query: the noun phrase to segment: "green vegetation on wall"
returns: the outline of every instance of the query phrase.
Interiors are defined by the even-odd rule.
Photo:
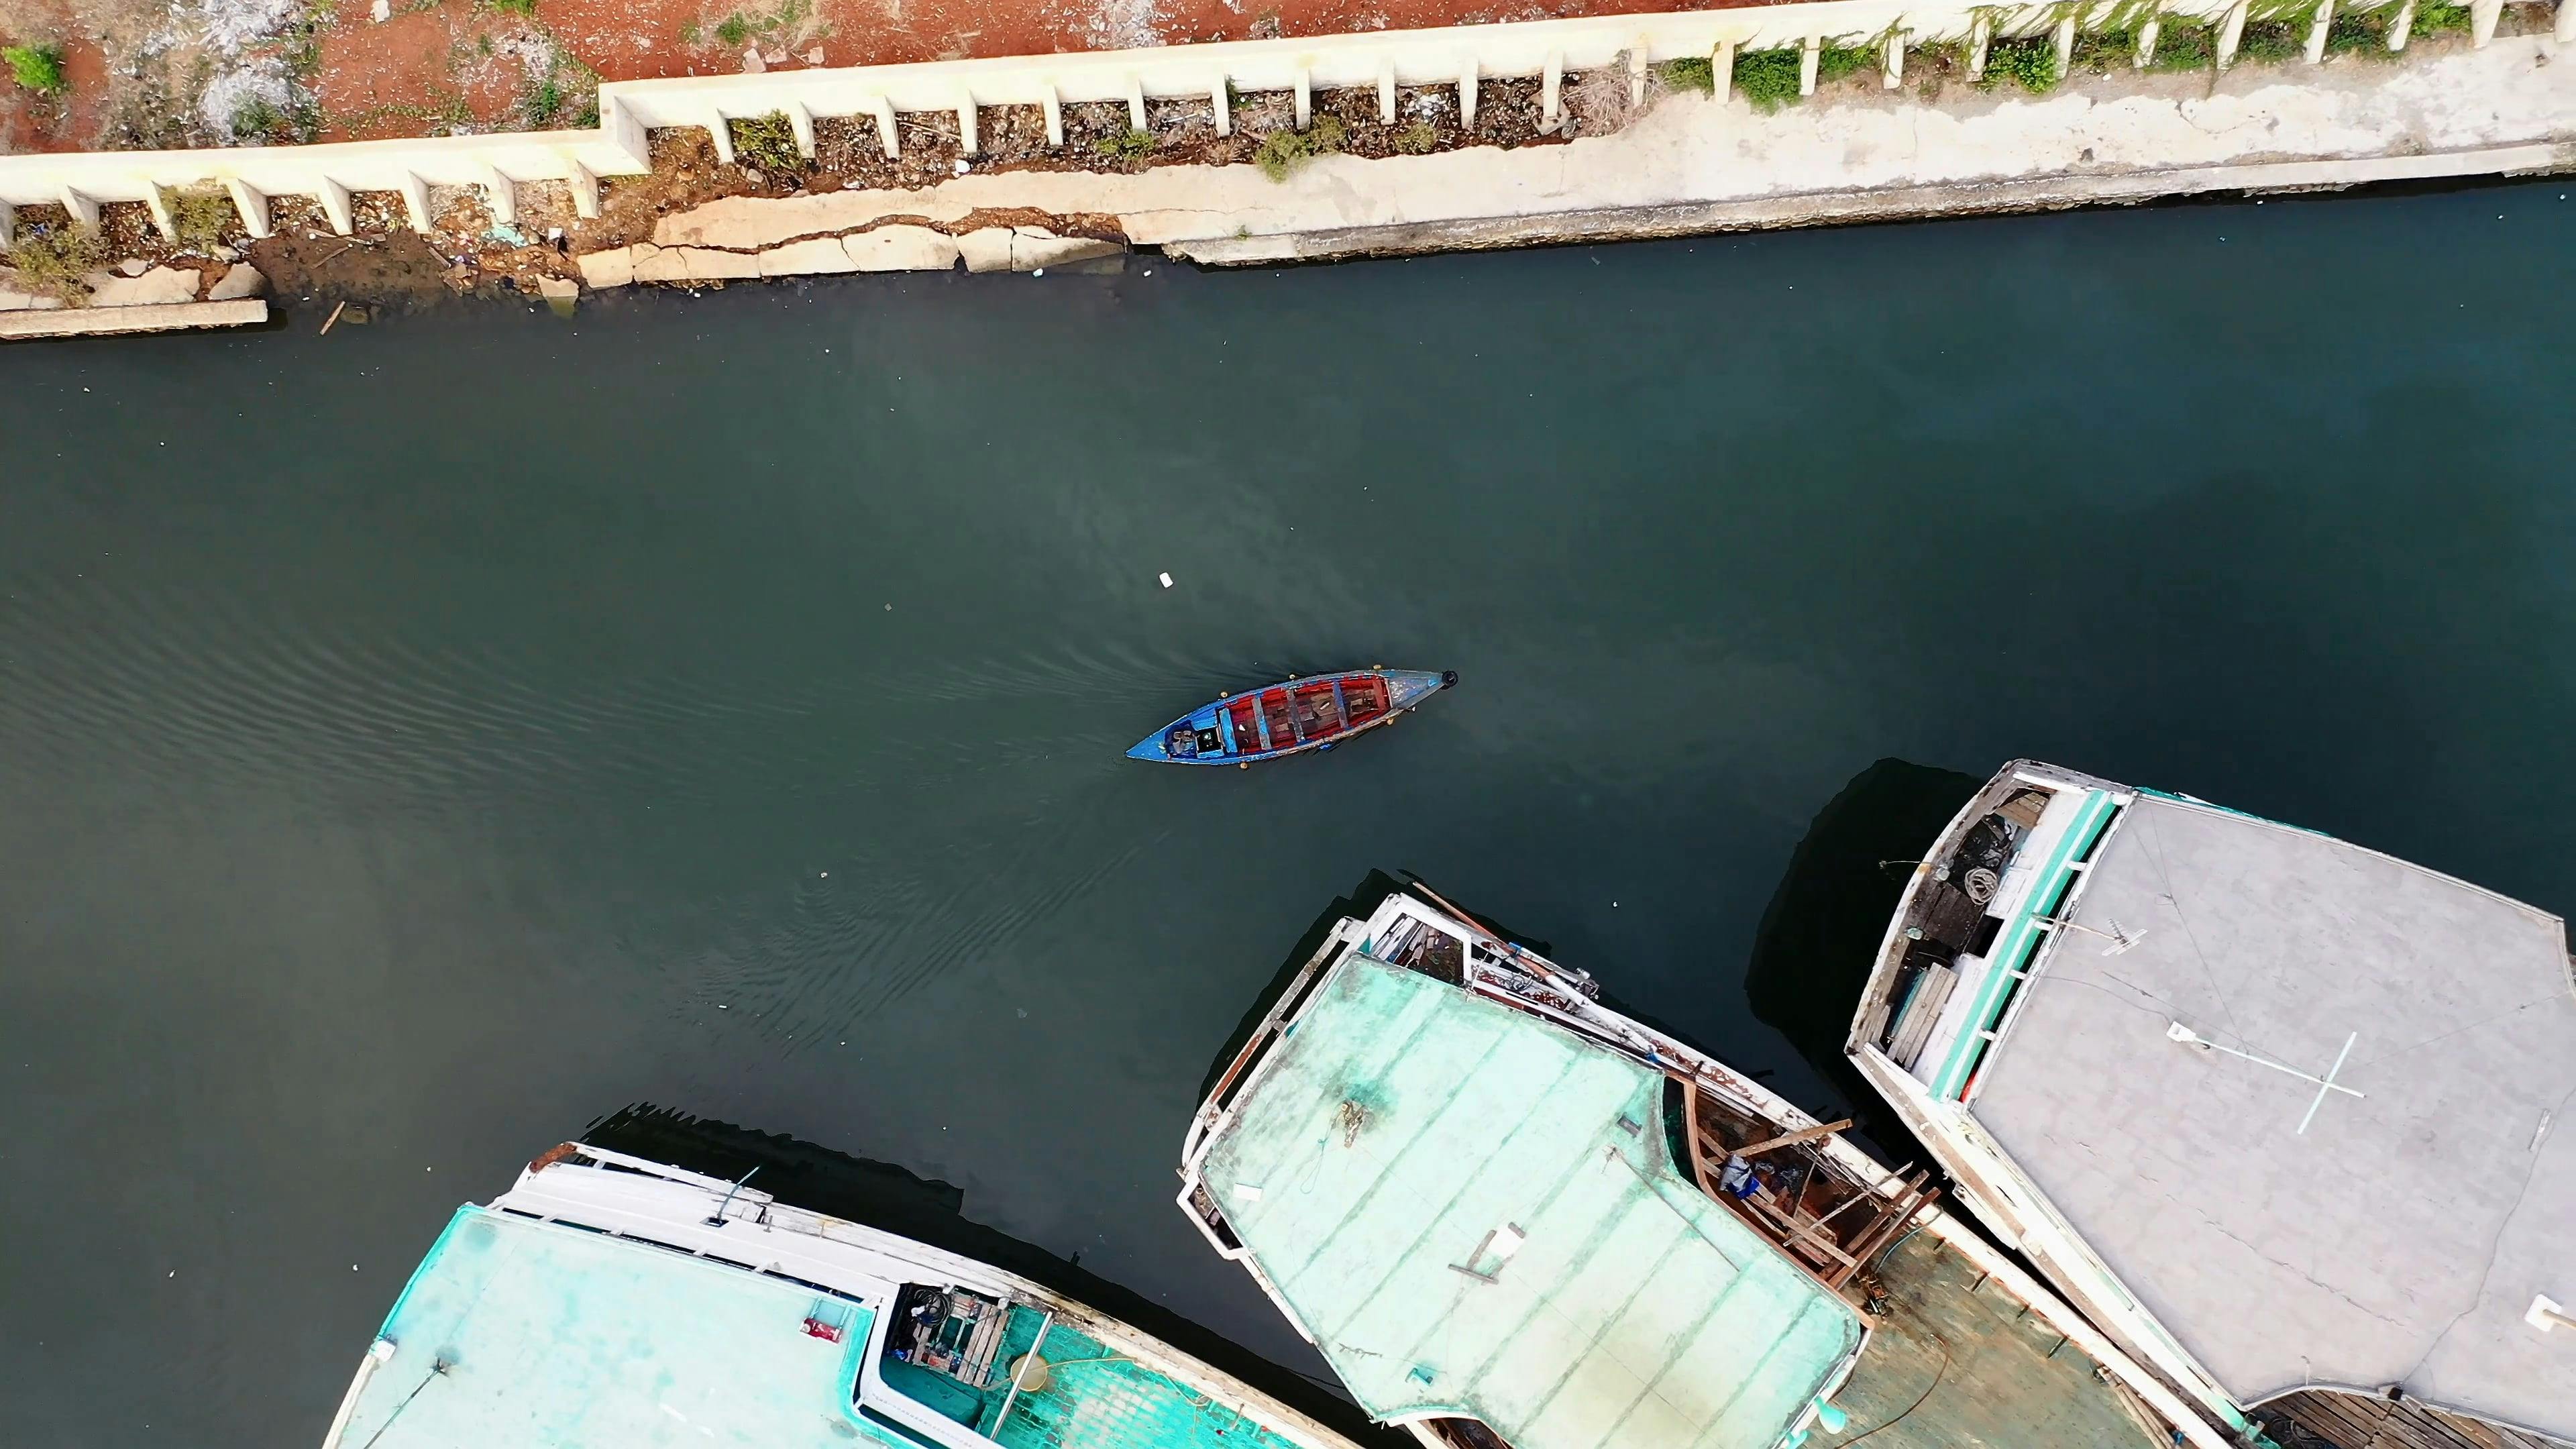
[[[2044,94],[2055,88],[2061,79],[2053,40],[2048,35],[1995,40],[1990,44],[1985,71],[1979,83],[1982,88],[1993,90],[2009,80],[2034,96]]]
[[[2206,22],[2167,20],[2161,28],[2154,55],[2148,67],[2152,71],[2173,73],[2207,70],[2214,67],[2216,55],[2215,32]]]
[[[1769,113],[1800,100],[1800,51],[1793,46],[1744,52],[1737,57],[1733,74],[1734,87],[1758,112]]]
[[[1657,80],[1666,90],[1675,92],[1694,91],[1704,94],[1714,94],[1715,80],[1713,62],[1707,57],[1687,57],[1655,64],[1653,68]]]

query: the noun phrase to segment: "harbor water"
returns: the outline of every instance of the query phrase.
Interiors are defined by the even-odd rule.
[[[2560,911],[2574,903],[2576,656],[2576,296],[2560,275],[2576,226],[2561,182],[2484,189],[1800,233],[1222,275],[1139,258],[1123,276],[896,277],[615,298],[572,319],[479,310],[342,327],[0,349],[0,1345],[0,1436],[27,1449],[158,1442],[222,1449],[316,1442],[372,1331],[456,1203],[490,1197],[532,1155],[637,1102],[783,1132],[957,1185],[969,1216],[1053,1251],[1293,1368],[1321,1366],[1172,1205],[1180,1136],[1211,1058],[1302,932],[1373,870],[1407,871],[1602,977],[1622,1001],[1820,1110],[1855,1104],[1753,1005],[1746,965],[1810,823],[1883,758],[1982,776],[2022,754],[2314,826]],[[1243,771],[1170,769],[1121,758],[1145,732],[1229,687],[1374,662],[1460,672],[1461,688],[1346,749]],[[1847,970],[1790,956],[1767,986],[1833,1018]]]

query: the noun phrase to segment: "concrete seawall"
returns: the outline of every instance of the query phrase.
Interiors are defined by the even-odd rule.
[[[787,199],[727,198],[662,218],[648,242],[581,259],[593,286],[795,274],[792,255],[829,260],[866,248],[895,265],[954,266],[960,249],[940,232],[995,210],[1112,218],[1128,242],[1219,265],[2148,201],[2211,192],[2327,189],[2383,181],[2546,173],[2576,169],[2576,72],[2551,36],[2533,34],[2419,56],[2402,68],[2359,62],[2202,75],[2122,74],[2085,80],[2041,99],[1976,92],[1934,103],[1903,92],[1857,91],[1764,116],[1741,101],[1690,94],[1670,96],[1620,132],[1561,145],[1380,159],[1326,157],[1280,183],[1247,166],[1166,166],[1129,174],[1041,171],[971,174],[925,189],[848,191]],[[862,270],[840,260],[815,270]]]
[[[448,195],[479,196],[497,234],[530,207],[567,207],[581,277],[594,287],[909,269],[1031,270],[1093,261],[1131,245],[1226,265],[2136,202],[2225,191],[2274,191],[2576,170],[2576,0],[2544,6],[2481,0],[2443,14],[2455,34],[2414,37],[2419,0],[2130,0],[1994,7],[1959,0],[1799,0],[1790,4],[1072,54],[610,83],[594,130],[194,151],[0,156],[0,243],[35,206],[96,231],[105,205],[139,205],[178,254],[177,198],[210,185],[253,242],[284,225],[274,199],[311,198],[286,212],[300,238],[433,232]],[[1321,155],[1276,181],[1252,164],[1121,165],[1066,137],[1067,106],[1121,107],[1137,132],[1178,112],[1222,138],[1239,106],[1263,136],[1306,126],[1326,98],[1393,125],[1400,94],[1428,98],[1464,123],[1428,154]],[[812,170],[827,118],[838,146],[933,157],[876,178],[946,177],[914,189],[854,189],[835,173],[813,194],[728,197],[660,214],[658,152],[655,132],[705,130],[723,191],[758,188],[735,164],[733,122],[765,117]],[[2083,35],[2109,33],[2123,50],[2039,96],[2011,86],[1920,84],[1906,62],[1939,45],[1972,83],[2009,39],[2021,60],[2049,48],[2062,75]],[[1476,144],[1477,100],[1508,81],[1545,144]],[[1048,152],[995,161],[977,142],[1005,105],[1043,116]],[[1615,129],[1561,141],[1569,94],[1604,83],[1630,97]],[[2145,67],[2160,30],[2202,25],[2198,69],[2165,74]],[[1787,62],[1799,102],[1765,112],[1730,84],[1755,56],[1776,85]],[[1715,92],[1662,91],[1655,65],[1695,65]],[[617,178],[636,178],[646,203],[601,220]],[[2365,54],[2329,44],[2338,14],[2366,23]],[[0,312],[51,304],[21,290],[0,270]],[[906,139],[943,130],[959,171]],[[183,300],[124,296],[92,277],[97,306]],[[2264,34],[2266,64],[2238,58],[2251,25]],[[1861,73],[1819,79],[1827,50]],[[549,253],[544,285],[562,285],[572,265]],[[447,243],[471,253],[483,220]]]

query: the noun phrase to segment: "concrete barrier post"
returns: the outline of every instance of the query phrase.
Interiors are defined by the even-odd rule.
[[[273,232],[267,197],[239,179],[231,179],[223,183],[247,234],[254,240],[268,238]]]
[[[709,132],[714,152],[720,165],[736,165],[736,155],[730,131],[729,120],[723,112],[719,110],[711,113],[703,124]]]
[[[1562,60],[1561,52],[1551,50],[1547,56],[1542,74],[1542,130],[1552,129],[1557,123],[1561,108]]]
[[[99,202],[69,186],[60,187],[60,202],[76,224],[94,233],[101,229]]]
[[[1817,86],[1821,51],[1821,37],[1810,35],[1805,40],[1801,51],[1799,85],[1800,96],[1813,96]]]
[[[2326,43],[2329,37],[2334,10],[2334,0],[2319,0],[2306,42],[2304,58],[2310,64],[2322,63]]]
[[[1310,71],[1301,65],[1295,70],[1293,89],[1293,124],[1296,129],[1302,131],[1310,125],[1312,114],[1312,96]]]
[[[1046,138],[1050,146],[1060,147],[1065,144],[1060,96],[1054,84],[1047,84],[1041,90],[1040,101],[1043,114]]]
[[[1713,85],[1712,90],[1713,99],[1722,104],[1732,98],[1732,74],[1738,43],[1729,39],[1718,43],[1712,56]]]
[[[1380,120],[1382,125],[1391,126],[1396,123],[1398,103],[1395,69],[1392,60],[1381,63],[1377,82]]]
[[[2056,26],[2053,39],[2057,75],[2062,78],[2071,73],[2073,48],[2076,35],[2076,19],[2071,15],[2061,17]]]
[[[650,168],[649,133],[632,108],[615,97],[603,94],[600,99],[601,133],[641,172]]]
[[[320,180],[315,193],[317,204],[321,207],[334,234],[344,236],[354,235],[354,217],[352,200],[349,188],[335,180],[325,177]]]
[[[2391,53],[2402,52],[2407,46],[2416,14],[2416,0],[2402,0],[2388,31],[2387,46]]]
[[[515,183],[495,166],[487,166],[485,180],[481,183],[487,198],[487,204],[496,225],[515,225],[518,216],[515,193]]]
[[[1892,27],[1883,41],[1884,51],[1882,61],[1882,89],[1893,90],[1902,87],[1905,50],[1904,36],[1902,30]]]
[[[2492,42],[2500,16],[2502,0],[2471,0],[2472,45],[2476,48],[2483,48]]]
[[[1463,66],[1458,85],[1458,91],[1463,128],[1472,132],[1475,122],[1478,97],[1479,69],[1476,61],[1470,57]]]
[[[1230,81],[1221,77],[1211,89],[1211,98],[1216,134],[1222,137],[1231,135],[1230,98]]]
[[[2559,0],[2556,6],[2553,32],[2555,41],[2560,44],[2576,44],[2576,0]]]
[[[0,201],[0,250],[14,246],[14,224],[15,211],[14,206],[4,201]]]
[[[1628,50],[1627,57],[1629,76],[1629,102],[1632,107],[1642,106],[1644,102],[1648,75],[1648,52],[1643,44],[1639,43]]]
[[[158,184],[146,181],[142,188],[147,209],[156,229],[166,242],[175,244],[178,239],[175,217],[170,206],[167,190]]]
[[[428,185],[425,179],[416,174],[407,173],[402,180],[400,190],[412,231],[425,236],[433,229],[434,222],[431,210]]]
[[[882,151],[886,159],[893,160],[899,158],[899,133],[894,109],[888,97],[880,95],[871,98],[868,108],[873,114],[876,121]]]
[[[817,159],[818,149],[814,116],[804,103],[791,100],[782,107],[788,119],[799,155],[807,160]]]
[[[567,159],[568,182],[578,218],[595,220],[600,215],[601,199],[599,179],[588,167],[577,160]]]
[[[957,109],[960,131],[960,148],[963,155],[971,156],[979,153],[978,106],[971,93],[964,96],[959,103]]]
[[[1127,80],[1127,102],[1130,126],[1139,131],[1147,130],[1148,125],[1143,86],[1141,78],[1131,73]]]
[[[1982,79],[1985,71],[1992,37],[1992,22],[1989,14],[1981,11],[1971,19],[1970,48],[1967,65],[1967,78],[1973,82]]]
[[[2134,68],[2142,70],[2152,63],[2161,29],[2161,19],[2150,17],[2139,29],[2133,63]]]
[[[2224,71],[2233,64],[2239,49],[2249,10],[2247,0],[2239,0],[2229,8],[2222,20],[2216,40],[2216,67]]]

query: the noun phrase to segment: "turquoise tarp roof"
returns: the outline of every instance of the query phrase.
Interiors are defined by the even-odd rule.
[[[847,1391],[869,1324],[868,1310],[787,1282],[578,1229],[469,1206],[460,1210],[407,1287],[382,1330],[397,1350],[369,1381],[342,1443],[379,1449],[450,1449],[454,1446],[551,1445],[566,1449],[648,1449],[652,1446],[756,1446],[846,1449],[853,1441]],[[805,1333],[808,1312],[826,1313],[847,1326],[843,1343]]]
[[[1518,1449],[1763,1449],[1779,1440],[1862,1341],[1858,1315],[1675,1172],[1661,1122],[1662,1077],[1642,1065],[1540,1020],[1407,970],[1356,957],[1332,981],[1273,1055],[1204,1160],[1203,1174],[1237,1234],[1363,1406],[1382,1419],[1461,1413],[1484,1421]],[[1497,1229],[1524,1239],[1506,1258],[1497,1253]]]

